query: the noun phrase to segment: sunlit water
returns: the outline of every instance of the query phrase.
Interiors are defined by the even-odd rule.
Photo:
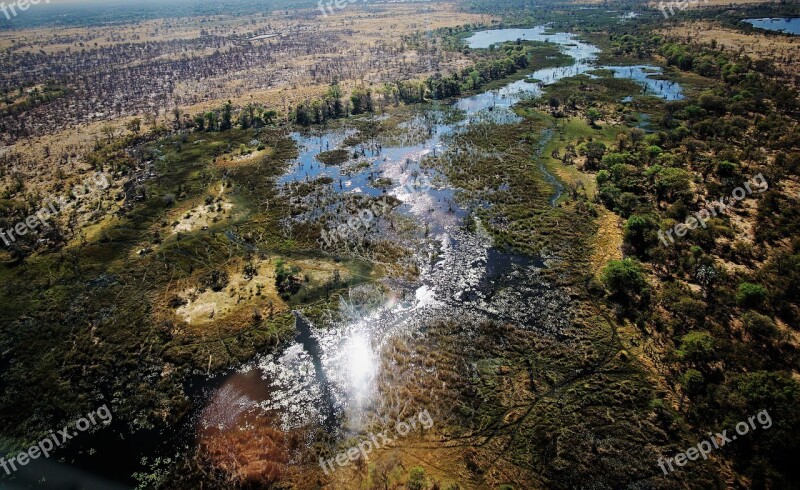
[[[356,146],[349,161],[339,166],[323,165],[316,157],[322,152],[337,149],[352,131],[341,130],[312,135],[293,134],[300,153],[292,168],[279,181],[279,186],[289,186],[327,176],[332,179],[328,194],[363,193],[374,197],[387,193],[404,202],[398,211],[426,228],[428,234],[419,237],[416,256],[421,275],[415,284],[391,285],[388,295],[371,286],[362,286],[339,306],[345,320],[328,325],[314,325],[297,311],[298,338],[280,353],[264,355],[243,367],[240,372],[257,373],[268,387],[269,397],[256,403],[260,409],[278,414],[283,431],[318,424],[336,432],[355,433],[362,429],[366,415],[380,403],[376,396],[376,380],[380,372],[383,347],[395,337],[415,334],[436,318],[472,322],[496,320],[557,335],[570,321],[569,297],[562,291],[551,287],[540,276],[544,261],[497,251],[486,232],[465,232],[462,226],[467,210],[455,204],[456,191],[442,184],[440,176],[421,165],[424,159],[448,151],[447,136],[477,121],[512,122],[519,120],[509,108],[524,98],[540,96],[544,85],[599,68],[593,64],[601,50],[566,33],[544,34],[545,28],[511,29],[478,32],[467,41],[472,48],[484,48],[494,43],[524,39],[557,43],[576,61],[571,66],[538,70],[528,77],[500,89],[460,99],[452,105],[463,116],[455,122],[443,122],[443,114],[436,108],[426,110],[407,124],[421,130],[424,137],[405,146],[381,146],[373,141]],[[682,97],[680,87],[674,83],[653,79],[660,69],[643,65],[628,67],[607,67],[617,76],[633,79],[642,86],[642,91],[672,100]],[[374,185],[377,178],[392,179],[390,188],[380,189]],[[318,219],[313,211],[293,218],[300,221]],[[561,185],[542,169],[558,190]],[[554,206],[560,193],[559,189],[550,201]]]
[[[354,287],[338,307],[343,320],[325,326],[312,324],[297,311],[297,337],[278,354],[262,355],[233,372],[210,379],[199,373],[186,384],[190,398],[207,398],[206,407],[183,425],[155,434],[149,431],[128,432],[122,425],[93,434],[86,447],[99,448],[98,453],[70,450],[65,459],[78,467],[92,468],[100,458],[109,469],[107,473],[128,482],[130,465],[137,465],[140,457],[174,453],[164,448],[191,447],[195,427],[197,436],[203,439],[211,428],[235,429],[239,417],[254,410],[270,417],[246,420],[268,420],[281,430],[318,426],[343,435],[360,431],[366,415],[381,402],[376,395],[376,381],[386,363],[382,357],[384,347],[396,337],[419,334],[437,318],[472,325],[489,319],[556,335],[571,323],[569,297],[539,277],[544,266],[559,257],[529,258],[496,250],[490,237],[479,229],[474,233],[462,230],[463,217],[469,212],[456,204],[456,191],[444,184],[440,175],[423,167],[423,160],[448,151],[448,136],[478,121],[513,122],[519,119],[510,109],[518,100],[541,95],[543,86],[602,67],[593,66],[600,49],[563,32],[546,36],[544,26],[531,29],[508,29],[476,33],[468,42],[474,49],[520,38],[558,43],[576,62],[568,67],[542,69],[500,89],[460,99],[449,110],[461,111],[461,119],[445,121],[441,109],[425,109],[408,123],[409,130],[420,131],[423,136],[403,144],[379,146],[372,142],[356,146],[349,161],[337,166],[322,164],[316,157],[322,152],[337,149],[354,130],[324,131],[315,135],[293,133],[300,155],[278,184],[282,187],[330,176],[330,194],[393,195],[404,203],[396,210],[429,231],[416,242],[416,259],[420,270],[419,281],[409,284],[387,284],[381,290],[371,286]],[[660,69],[641,65],[633,67],[608,67],[618,76],[637,80],[644,92],[671,100],[682,97],[678,84],[653,79]],[[374,185],[376,178],[391,178],[392,185],[384,190]],[[561,186],[555,179],[551,204],[556,205]],[[383,238],[393,236],[377,227]],[[200,394],[214,385],[213,394]],[[540,145],[552,134],[544,133]],[[310,213],[303,219],[317,219]],[[238,239],[231,231],[228,239]]]
[[[631,66],[603,66],[602,68],[612,71],[615,77],[633,80],[642,86],[642,95],[651,95],[662,98],[668,101],[680,100],[684,98],[682,91],[682,87],[677,82],[655,78],[662,74],[661,68],[648,65],[633,65]]]

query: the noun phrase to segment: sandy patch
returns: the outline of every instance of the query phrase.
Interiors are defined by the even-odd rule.
[[[204,202],[188,210],[180,211],[179,218],[173,221],[172,228],[172,234],[192,232],[201,229],[206,229],[212,225],[224,219],[232,219],[231,211],[234,205],[224,197],[225,188],[224,184],[220,184],[216,196],[212,198],[211,194],[205,198]]]
[[[208,323],[214,320],[228,316],[233,312],[248,305],[260,310],[258,313],[267,317],[279,312],[286,311],[288,307],[278,294],[275,286],[274,261],[269,259],[254,265],[256,275],[245,274],[245,265],[241,263],[224,271],[228,274],[228,285],[220,291],[214,291],[210,288],[199,286],[188,288],[178,293],[177,297],[186,302],[175,310],[175,314],[182,320],[191,325]]]
[[[256,163],[262,159],[272,154],[274,150],[273,148],[265,148],[267,149],[253,151],[250,153],[233,156],[216,160],[215,165],[222,168],[228,168],[246,165]]]
[[[289,307],[277,292],[275,272],[277,257],[270,257],[247,262],[238,258],[228,266],[219,270],[216,277],[224,276],[227,280],[215,280],[216,287],[210,285],[208,278],[210,273],[191,279],[192,284],[177,288],[178,292],[171,295],[167,301],[176,316],[189,325],[203,325],[229,316],[243,310],[248,315],[268,318],[274,314],[287,311]],[[332,262],[321,262],[313,260],[301,260],[297,261],[286,261],[286,267],[297,266],[301,269],[298,277],[304,285],[313,288],[331,282],[338,270],[339,280],[346,281],[351,278],[351,274],[343,265]]]

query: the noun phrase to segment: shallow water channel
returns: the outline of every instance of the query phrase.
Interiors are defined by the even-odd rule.
[[[557,334],[569,321],[569,298],[540,279],[537,271],[545,266],[543,261],[504,253],[494,248],[489,237],[482,233],[466,233],[461,227],[466,210],[455,204],[455,190],[441,183],[441,178],[419,165],[425,157],[448,151],[447,136],[477,121],[512,122],[519,118],[509,109],[521,99],[541,95],[542,86],[599,68],[593,64],[600,50],[568,33],[546,34],[544,26],[530,29],[509,29],[478,32],[466,41],[474,48],[485,48],[494,43],[523,39],[558,43],[576,62],[570,66],[537,70],[526,79],[511,83],[502,88],[458,100],[451,107],[464,115],[456,122],[448,122],[436,107],[409,123],[424,128],[422,141],[396,146],[362,148],[353,165],[325,166],[315,158],[322,152],[339,148],[348,134],[347,129],[312,136],[294,135],[301,153],[288,173],[280,179],[280,186],[330,176],[332,193],[392,194],[404,203],[398,210],[429,230],[416,253],[421,272],[417,284],[396,285],[381,301],[365,304],[343,302],[344,320],[322,328],[313,324],[296,311],[299,339],[278,355],[265,355],[243,367],[242,372],[256,371],[270,387],[270,399],[259,402],[262,409],[279,412],[283,431],[311,424],[329,424],[335,418],[341,436],[359,432],[376,399],[375,379],[382,367],[382,349],[393,337],[418,333],[424,324],[436,318],[462,318],[472,321],[496,319]],[[633,79],[642,86],[642,92],[673,100],[683,97],[678,84],[652,78],[660,74],[660,68],[641,65],[628,67],[598,67],[612,70],[615,76]],[[550,201],[554,206],[564,187],[542,167],[555,192]],[[379,177],[392,180],[387,190],[372,185]],[[426,181],[438,184],[418,185],[422,174]],[[551,135],[543,134],[543,145]]]
[[[362,286],[340,305],[340,319],[326,326],[315,325],[299,311],[295,312],[297,332],[295,339],[279,353],[262,355],[238,369],[212,378],[198,376],[191,384],[194,395],[210,404],[267,412],[280,431],[316,426],[340,437],[356,434],[363,428],[369,412],[376,403],[376,378],[387,363],[381,361],[383,348],[397,336],[424,334],[424,326],[437,318],[471,322],[492,319],[555,334],[570,323],[569,296],[543,281],[540,273],[547,260],[507,254],[495,248],[486,233],[464,231],[462,224],[469,210],[457,205],[456,190],[448,187],[441,176],[424,168],[423,159],[448,151],[447,136],[483,119],[500,123],[518,120],[510,107],[524,98],[540,96],[544,85],[600,68],[611,69],[616,76],[633,79],[642,86],[642,92],[673,100],[682,97],[680,85],[656,79],[661,69],[649,66],[601,67],[593,65],[600,50],[568,33],[546,33],[546,28],[508,29],[478,32],[466,41],[474,48],[485,48],[494,43],[522,39],[558,43],[576,62],[569,66],[539,70],[500,89],[460,99],[446,109],[461,112],[453,123],[439,107],[427,108],[407,124],[420,134],[395,146],[360,145],[359,154],[342,165],[326,165],[317,160],[319,153],[341,148],[349,133],[347,129],[312,135],[293,133],[300,155],[277,184],[283,186],[330,176],[330,194],[363,193],[371,196],[392,195],[404,203],[395,210],[427,230],[419,239],[415,257],[420,273],[417,282],[385,284],[383,290]],[[190,443],[195,435],[203,436],[199,413],[171,435],[138,434],[124,441],[110,435],[95,437],[86,444],[130,461],[126,464],[109,462],[108,477],[128,485],[141,457],[158,455]],[[98,456],[81,453],[67,459],[80,467],[97,469]],[[552,205],[556,205],[562,185],[542,167],[553,188]],[[142,444],[121,452],[112,446],[140,440]],[[391,185],[377,188],[376,179],[390,179]],[[156,448],[153,439],[161,439],[163,446]],[[316,219],[310,215],[300,219]]]

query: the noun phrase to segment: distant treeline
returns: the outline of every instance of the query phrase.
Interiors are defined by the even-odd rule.
[[[556,46],[546,43],[526,41],[516,41],[486,50],[485,58],[471,66],[448,75],[436,74],[424,80],[405,80],[387,83],[379,87],[355,87],[348,97],[338,83],[332,83],[327,92],[321,99],[302,102],[290,110],[288,121],[304,126],[319,124],[329,120],[367,113],[392,105],[421,103],[427,100],[441,100],[457,97],[483,88],[487,83],[505,78],[529,67],[535,58],[539,64],[558,65],[566,64],[571,58],[560,53]],[[249,127],[259,127],[272,124],[277,116],[276,112],[259,105],[249,105],[234,114],[232,105],[229,101],[219,110],[196,115],[191,120],[177,111],[175,115],[175,127],[192,128],[203,131],[224,131],[236,125],[245,129]]]
[[[436,74],[424,80],[410,80],[387,83],[377,89],[361,87],[354,89],[349,98],[345,99],[338,84],[333,84],[326,95],[322,99],[299,104],[290,115],[290,120],[304,126],[321,123],[327,120],[370,112],[377,106],[383,107],[392,105],[420,103],[426,100],[442,100],[460,96],[466,93],[478,90],[491,81],[502,79],[514,74],[521,69],[527,68],[535,55],[537,59],[545,59],[543,51],[552,56],[551,60],[555,62],[558,54],[558,49],[544,43],[519,41],[515,43],[507,43],[498,48],[489,50],[491,59],[479,61],[474,65],[448,75]],[[565,62],[568,58],[564,56],[560,61]]]
[[[40,4],[29,9],[22,15],[18,15],[9,21],[0,22],[0,30],[4,30],[48,26],[88,26],[137,22],[155,19],[200,16],[229,15],[239,16],[270,13],[277,10],[285,10],[317,8],[317,2],[310,0],[226,0],[222,2],[213,2],[205,0],[142,0],[138,2],[132,2],[125,0],[111,0],[105,1],[85,0],[80,2]]]

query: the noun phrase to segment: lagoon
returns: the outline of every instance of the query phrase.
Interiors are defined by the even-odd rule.
[[[744,21],[758,28],[796,35],[800,35],[800,18],[756,18],[754,19],[745,19]]]

